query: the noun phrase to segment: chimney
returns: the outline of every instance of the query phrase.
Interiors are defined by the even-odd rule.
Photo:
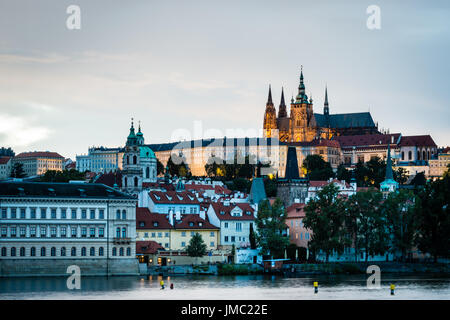
[[[181,220],[181,214],[178,210],[178,212],[176,212],[176,219],[177,221]]]
[[[391,136],[391,144],[395,143],[394,142],[394,136]]]
[[[206,215],[204,210],[200,210],[199,214],[200,218],[204,219],[205,220],[206,219]]]
[[[169,212],[169,222],[172,226],[174,225],[173,216],[173,212],[171,209]]]
[[[224,200],[223,205],[225,206],[229,206],[230,205],[230,201],[228,200]]]

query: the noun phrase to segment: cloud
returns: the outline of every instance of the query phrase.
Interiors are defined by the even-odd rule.
[[[33,124],[28,122],[20,117],[11,116],[6,114],[0,114],[0,144],[13,147],[22,146],[28,146],[38,141],[46,139],[50,134],[51,130],[45,127],[39,126],[33,126]]]
[[[168,79],[170,84],[174,85],[181,88],[185,90],[208,90],[219,89],[230,88],[231,85],[221,81],[214,80],[204,81],[200,81],[192,79],[188,79],[181,73],[176,72],[172,72]]]

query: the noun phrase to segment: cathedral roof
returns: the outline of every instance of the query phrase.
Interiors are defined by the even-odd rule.
[[[140,157],[143,158],[155,158],[155,155],[151,148],[147,146],[141,146],[140,149]]]
[[[332,128],[350,128],[355,127],[353,128],[364,127],[375,127],[375,124],[370,113],[371,112],[363,112],[359,113],[332,114],[331,113],[328,117],[322,114],[314,113],[314,116],[319,127],[328,127],[327,119],[329,122],[329,126]]]

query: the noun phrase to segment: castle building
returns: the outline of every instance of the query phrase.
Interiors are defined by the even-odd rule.
[[[122,185],[122,189],[129,192],[138,191],[142,188],[142,184],[146,182],[156,182],[157,170],[157,161],[154,153],[150,147],[144,145],[144,137],[139,124],[138,133],[135,134],[134,126],[132,121],[129,135],[128,135],[123,157]]]
[[[287,142],[309,142],[318,138],[329,139],[335,136],[378,133],[378,129],[373,120],[369,112],[338,114],[330,114],[328,100],[327,87],[325,90],[325,98],[323,114],[313,113],[313,100],[306,95],[303,72],[301,71],[297,97],[291,99],[290,113],[289,118],[287,111],[284,96],[284,91],[282,88],[281,100],[277,117],[276,112],[272,99],[271,87],[269,85],[269,94],[265,112],[263,125],[264,137],[278,137],[280,141]]]

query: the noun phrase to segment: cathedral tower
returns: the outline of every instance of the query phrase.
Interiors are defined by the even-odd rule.
[[[269,84],[269,89],[268,100],[266,104],[266,108],[264,118],[264,122],[263,126],[264,132],[264,137],[270,138],[276,136],[277,125],[276,112],[272,100],[271,88]]]

